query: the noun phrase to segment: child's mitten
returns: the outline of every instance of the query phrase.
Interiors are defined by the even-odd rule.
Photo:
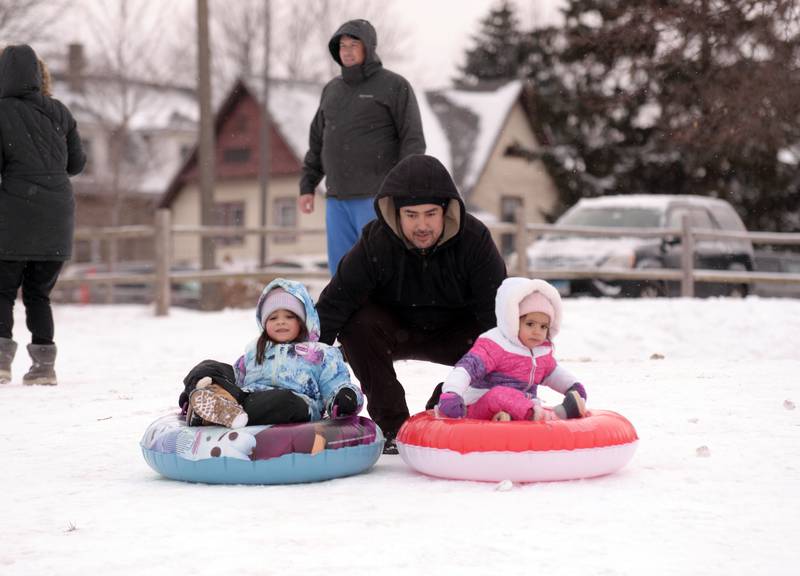
[[[575,382],[570,388],[569,387],[565,393],[566,394],[572,391],[575,391],[583,398],[584,402],[587,398],[586,391],[584,387],[580,382]]]
[[[438,405],[438,412],[442,415],[451,418],[463,418],[466,414],[466,410],[463,398],[455,393],[450,392],[441,394]]]
[[[342,388],[337,393],[334,398],[332,405],[331,414],[333,418],[337,418],[349,416],[354,414],[357,412],[358,406],[357,395],[351,388]]]

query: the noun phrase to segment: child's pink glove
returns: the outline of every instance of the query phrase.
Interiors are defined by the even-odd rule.
[[[438,411],[440,415],[451,418],[463,418],[466,414],[466,409],[463,398],[459,395],[455,393],[450,392],[441,394],[438,405]]]

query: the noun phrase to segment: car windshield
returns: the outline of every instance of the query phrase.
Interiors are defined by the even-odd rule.
[[[569,211],[558,221],[558,225],[583,226],[614,227],[649,228],[655,228],[661,225],[661,213],[656,209],[640,207],[612,207],[592,208],[578,207]]]

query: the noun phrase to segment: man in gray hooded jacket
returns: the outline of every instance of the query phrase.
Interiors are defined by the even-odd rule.
[[[364,225],[375,217],[373,200],[386,174],[402,159],[412,154],[421,154],[426,151],[419,109],[413,90],[405,78],[384,68],[376,52],[377,40],[376,31],[368,21],[360,19],[346,22],[335,33],[328,44],[331,56],[341,67],[341,74],[324,86],[319,107],[310,127],[309,149],[305,156],[300,184],[299,208],[304,214],[314,211],[314,190],[325,175],[327,192],[326,219],[329,269],[334,276],[340,259],[356,242]]]

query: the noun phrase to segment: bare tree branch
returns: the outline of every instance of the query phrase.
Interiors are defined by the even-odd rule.
[[[3,45],[21,43],[33,44],[46,41],[52,38],[54,25],[68,4],[67,0],[0,0],[0,37]]]

